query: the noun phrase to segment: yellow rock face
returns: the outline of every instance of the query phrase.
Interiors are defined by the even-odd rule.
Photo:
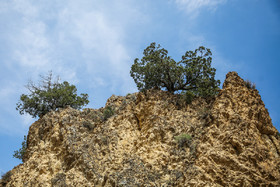
[[[183,102],[179,95],[173,95],[163,91],[151,90],[145,93],[136,93],[123,97],[114,95],[106,102],[106,107],[97,110],[89,109],[78,111],[71,108],[49,113],[30,126],[27,142],[28,148],[23,163],[13,169],[11,179],[6,186],[126,186],[270,186],[276,186],[280,184],[280,139],[257,90],[247,88],[243,80],[234,72],[229,72],[222,89],[217,97],[207,100],[198,98],[188,105]],[[114,115],[104,121],[104,112],[109,107],[115,110]]]

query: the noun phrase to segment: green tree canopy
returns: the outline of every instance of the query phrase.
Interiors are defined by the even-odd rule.
[[[70,84],[66,81],[59,83],[59,77],[54,81],[51,72],[46,76],[41,76],[42,79],[40,83],[37,85],[30,81],[26,87],[27,87],[30,92],[30,95],[22,94],[20,100],[17,104],[16,109],[22,114],[26,113],[31,115],[33,117],[39,117],[44,115],[52,110],[54,111],[60,108],[65,108],[66,106],[70,106],[76,109],[80,109],[89,103],[88,94],[81,94],[81,96],[77,96],[77,90],[76,86]]]
[[[134,64],[132,65],[130,73],[136,84],[139,90],[142,91],[156,87],[167,90],[172,93],[179,91],[191,92],[195,95],[202,96],[211,96],[216,95],[219,89],[220,81],[215,79],[215,75],[216,69],[211,67],[212,58],[211,57],[212,53],[209,49],[202,46],[194,51],[188,51],[182,56],[182,60],[178,62],[174,60],[168,55],[168,51],[155,43],[152,43],[144,50],[142,59],[140,61],[137,57],[134,61]]]

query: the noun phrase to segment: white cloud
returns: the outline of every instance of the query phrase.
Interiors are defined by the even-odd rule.
[[[127,89],[119,87],[120,81],[124,84],[130,84],[131,80],[128,80],[130,64],[131,61],[124,40],[126,33],[125,29],[127,22],[127,16],[125,12],[113,12],[119,7],[114,7],[111,12],[110,6],[105,9],[99,7],[98,9],[85,7],[82,5],[75,4],[75,6],[72,4],[63,9],[59,15],[58,23],[60,26],[60,41],[65,42],[65,40],[74,41],[81,49],[80,59],[83,60],[87,72],[100,77],[91,78],[95,84],[102,86],[111,86],[112,89],[117,87],[123,89]],[[126,19],[121,19],[122,17],[126,17]],[[87,3],[86,6],[90,6]],[[133,10],[133,7],[129,8]],[[82,9],[85,11],[80,11]]]
[[[197,16],[203,8],[205,8],[211,11],[215,11],[218,6],[226,2],[228,0],[175,0],[175,2],[178,6],[181,9],[185,11],[189,15],[193,18]]]
[[[5,100],[1,101],[2,106],[1,111],[3,111],[2,116],[12,116],[22,122],[12,125],[8,125],[9,118],[2,121],[0,126],[10,132],[22,132],[32,120],[28,115],[20,116],[15,109],[15,104],[22,93],[27,93],[24,87],[29,79],[37,83],[38,75],[45,75],[49,70],[53,70],[54,75],[60,75],[61,80],[66,80],[78,87],[78,91],[84,93],[84,89],[90,91],[89,95],[95,93],[89,88],[108,89],[108,92],[121,93],[129,92],[136,87],[129,75],[130,66],[132,62],[126,40],[129,35],[130,28],[135,29],[132,25],[143,23],[141,20],[147,20],[147,17],[143,15],[137,6],[128,0],[115,1],[110,3],[96,0],[86,0],[82,2],[73,0],[54,3],[53,1],[11,0],[11,1],[0,1],[0,24],[5,25],[5,29],[0,35],[0,41],[5,44],[5,51],[0,54],[3,63],[0,64],[3,77],[0,82],[1,87],[0,94]],[[9,58],[2,58],[5,52]],[[5,84],[9,81],[13,82],[17,84]]]
[[[52,48],[48,36],[46,32],[47,25],[44,21],[40,19],[40,9],[34,5],[33,5],[31,1],[19,0],[15,0],[10,2],[9,6],[10,14],[19,16],[14,16],[14,23],[8,35],[8,40],[11,44],[11,49],[14,63],[20,68],[28,68],[33,71],[28,71],[32,74],[37,74],[49,68],[52,64],[50,55]],[[7,17],[11,15],[8,14]]]
[[[133,14],[137,21],[140,20],[139,13],[132,4],[127,1],[116,2],[109,4],[96,1],[85,1],[82,3],[75,1],[67,1],[56,6],[52,3],[42,2],[37,3],[30,0],[15,0],[5,4],[14,15],[20,15],[15,17],[17,22],[7,40],[12,44],[11,48],[14,63],[21,68],[26,69],[34,78],[40,74],[45,74],[47,71],[52,70],[63,78],[69,78],[75,82],[79,82],[78,77],[79,77],[78,70],[84,69],[83,73],[95,73],[102,72],[109,79],[115,80],[109,82],[114,83],[116,79],[126,82],[125,76],[129,75],[129,68],[130,59],[124,42],[124,38],[127,34],[125,30],[127,24],[132,22],[128,17],[127,13]],[[128,11],[117,12],[123,9],[123,5]],[[104,79],[104,77],[99,77],[94,80]]]
[[[13,8],[22,14],[22,16],[29,17],[33,17],[37,15],[38,15],[38,11],[36,7],[32,5],[33,4],[29,1],[23,0],[14,0],[12,1],[13,3]]]

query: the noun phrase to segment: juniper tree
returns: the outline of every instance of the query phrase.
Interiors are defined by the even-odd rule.
[[[31,94],[25,95],[27,94],[22,94],[16,108],[21,115],[25,113],[29,114],[33,117],[39,117],[44,115],[50,111],[54,111],[60,108],[65,108],[66,106],[70,106],[76,109],[80,109],[89,103],[88,98],[88,94],[81,94],[81,96],[77,96],[77,90],[76,86],[70,84],[66,81],[59,83],[59,77],[54,80],[51,72],[46,76],[41,76],[41,80],[37,86],[31,80],[26,87]]]
[[[182,60],[177,62],[168,55],[168,51],[155,43],[152,43],[144,50],[142,59],[140,60],[137,58],[135,59],[130,72],[131,76],[134,80],[139,90],[142,91],[150,89],[156,87],[163,89],[165,89],[170,92],[173,93],[177,91],[182,92],[180,91],[191,93],[198,96],[203,96],[203,97],[216,95],[219,89],[220,81],[215,79],[215,75],[216,69],[211,67],[212,58],[210,49],[201,46],[193,51],[188,51],[182,56]]]

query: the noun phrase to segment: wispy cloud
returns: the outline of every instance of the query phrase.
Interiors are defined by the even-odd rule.
[[[130,30],[134,24],[142,23],[142,20],[147,20],[146,16],[141,13],[140,7],[128,0],[122,0],[109,3],[96,0],[87,0],[80,2],[72,0],[55,3],[48,1],[18,0],[0,1],[0,23],[5,28],[0,35],[0,42],[6,44],[0,55],[2,62],[0,72],[3,77],[0,81],[1,86],[0,95],[5,97],[5,101],[1,101],[0,104],[4,104],[11,103],[6,108],[2,110],[1,117],[8,116],[17,116],[17,120],[23,123],[19,128],[26,128],[26,124],[32,121],[30,117],[26,116],[20,117],[15,109],[15,104],[21,94],[24,93],[24,87],[29,79],[36,81],[39,75],[44,75],[51,69],[55,75],[60,75],[62,80],[66,80],[88,91],[87,94],[92,95],[91,90],[101,89],[105,89],[109,92],[127,93],[135,89],[135,85],[129,75],[132,59],[129,54],[130,49],[126,43]],[[15,127],[7,125],[10,120],[6,119],[0,124],[11,133]],[[17,84],[7,84],[8,80]]]
[[[62,4],[56,5],[44,2],[36,3],[32,1],[14,0],[4,4],[8,11],[2,12],[2,16],[7,18],[13,15],[13,20],[14,24],[10,24],[9,32],[5,38],[6,42],[11,44],[10,50],[13,57],[13,63],[22,68],[27,68],[32,69],[31,74],[39,74],[52,69],[63,77],[67,76],[65,71],[73,75],[79,69],[85,69],[84,73],[95,71],[99,72],[110,69],[114,70],[112,74],[105,77],[115,79],[116,75],[122,78],[129,65],[128,63],[130,59],[125,44],[125,38],[128,34],[125,29],[127,24],[132,22],[128,18],[132,16],[126,14],[133,14],[136,21],[140,20],[139,13],[132,4],[127,1],[119,1],[122,3],[101,3],[97,1],[83,1],[83,3],[75,1],[66,1]],[[116,12],[123,9],[124,6],[129,11]]]
[[[1,90],[0,94],[6,94],[6,100],[13,104],[5,110],[11,115],[17,116],[17,120],[25,124],[30,122],[30,118],[24,116],[18,118],[18,113],[15,109],[15,104],[29,79],[36,81],[39,74],[44,75],[51,69],[55,75],[60,75],[62,80],[66,80],[78,86],[78,90],[84,93],[85,91],[94,98],[99,90],[105,90],[108,92],[116,94],[123,94],[136,91],[136,87],[129,74],[131,64],[132,64],[136,48],[140,49],[140,46],[133,46],[136,42],[142,44],[142,37],[148,35],[150,39],[159,33],[154,23],[158,21],[152,14],[154,10],[149,5],[149,0],[139,4],[137,1],[123,0],[109,2],[94,0],[87,0],[80,2],[73,0],[62,0],[56,3],[49,1],[17,0],[10,1],[0,1],[0,7],[5,7],[5,9],[0,9],[0,24],[5,25],[5,29],[0,35],[0,42],[6,44],[3,54],[8,54],[5,58],[0,55],[4,63],[3,68],[0,69],[1,74],[6,74],[5,78],[0,80],[0,83],[5,90]],[[189,13],[198,12],[203,8],[213,9],[226,0],[203,1],[201,0],[175,0],[176,4],[181,7]],[[185,33],[180,33],[182,41],[190,44],[189,49],[193,49],[205,43],[204,37],[188,29]],[[16,85],[5,84],[9,80],[16,83]],[[98,102],[97,106],[100,106],[103,101],[93,101]],[[168,27],[170,25],[164,25],[160,28]],[[147,34],[147,28],[152,30]],[[7,94],[10,90],[14,91]],[[134,34],[138,32],[142,34]],[[168,24],[164,22],[161,24]]]
[[[175,0],[175,2],[178,6],[178,7],[186,12],[191,18],[195,18],[203,9],[207,9],[211,11],[215,11],[219,5],[220,5],[226,2],[228,0]]]

